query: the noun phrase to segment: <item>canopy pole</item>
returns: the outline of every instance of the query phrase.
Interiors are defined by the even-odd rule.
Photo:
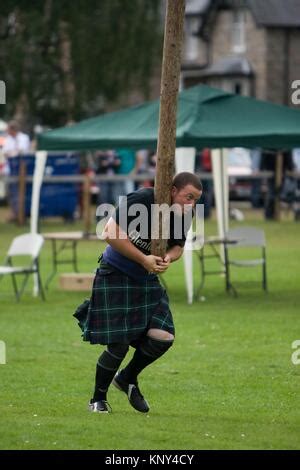
[[[39,213],[40,195],[44,172],[46,164],[47,156],[47,152],[43,151],[37,151],[35,154],[35,165],[34,169],[32,189],[31,206],[30,231],[33,235],[39,232]],[[38,276],[36,272],[34,275],[34,285],[33,292],[34,296],[37,296],[39,292],[39,287]]]
[[[180,79],[181,51],[185,9],[185,0],[168,0],[166,10],[161,82],[160,95],[159,131],[158,135],[157,152],[157,162],[155,184],[155,203],[160,205],[163,204],[171,205],[171,196],[172,182],[174,171],[174,160],[176,144],[176,125],[177,97]],[[163,227],[169,227],[169,211],[162,211],[158,224],[158,220],[154,220],[151,237],[152,238],[151,249],[152,254],[159,256],[164,256],[166,251],[167,239],[162,239]]]
[[[39,212],[40,194],[42,184],[43,180],[43,176],[46,164],[47,156],[47,151],[37,151],[35,154],[35,165],[34,169],[32,191],[31,204],[31,208],[30,229],[31,233],[38,233]]]
[[[193,293],[194,289],[193,276],[193,238],[194,234],[193,230],[193,226],[191,226],[188,232],[184,249],[183,257],[185,280],[187,299],[188,304],[193,304]],[[195,164],[196,148],[189,148],[176,148],[175,161],[176,174],[185,171],[189,172],[194,173],[195,168]]]

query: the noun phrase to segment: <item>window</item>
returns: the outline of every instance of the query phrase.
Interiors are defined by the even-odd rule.
[[[235,94],[242,95],[242,84],[239,82],[235,82],[233,85],[233,91]]]
[[[244,10],[235,10],[233,14],[234,15],[233,19],[232,40],[232,48],[234,53],[243,53],[246,51],[245,32],[246,15]]]
[[[200,47],[198,34],[199,28],[199,18],[191,16],[185,18],[185,44],[184,59],[188,61],[198,61],[199,59]]]

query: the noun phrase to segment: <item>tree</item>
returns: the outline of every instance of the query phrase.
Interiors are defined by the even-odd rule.
[[[61,0],[2,0],[0,16],[0,78],[5,81],[7,90],[7,104],[0,112],[5,111],[5,115],[18,117],[32,124],[37,121],[52,126],[59,125],[104,111],[107,104],[116,103],[119,97],[133,88],[142,91],[146,98],[149,91],[149,83],[155,67],[160,63],[161,55],[162,37],[159,0]]]

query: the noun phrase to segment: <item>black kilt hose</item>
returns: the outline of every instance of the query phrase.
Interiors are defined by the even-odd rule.
[[[138,282],[110,265],[102,261],[95,275],[90,303],[86,319],[83,324],[83,340],[88,341],[92,344],[133,343],[147,332],[149,328],[156,328],[175,334],[172,314],[169,308],[169,300],[166,291],[161,285],[157,276],[149,280]]]

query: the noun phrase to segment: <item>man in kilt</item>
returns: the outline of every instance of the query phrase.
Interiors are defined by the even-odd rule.
[[[151,219],[153,219],[154,195],[153,187],[141,189],[124,197],[105,227],[104,232],[108,245],[100,259],[100,263],[95,276],[92,293],[86,318],[81,322],[84,340],[94,344],[108,345],[106,349],[100,356],[96,366],[96,371],[94,395],[90,401],[89,408],[92,412],[107,413],[112,410],[107,401],[107,392],[111,383],[126,394],[132,407],[141,412],[149,412],[149,406],[138,387],[138,376],[142,370],[163,355],[173,344],[175,332],[172,315],[168,303],[168,296],[159,281],[158,275],[165,272],[171,263],[179,259],[182,254],[185,241],[185,235],[191,223],[193,210],[202,193],[201,181],[192,173],[184,172],[174,176],[171,196],[172,206],[168,235],[167,252],[163,258],[151,254]],[[135,348],[134,355],[125,368],[117,372],[128,351],[130,345]],[[144,214],[141,218],[137,218],[137,212]]]

